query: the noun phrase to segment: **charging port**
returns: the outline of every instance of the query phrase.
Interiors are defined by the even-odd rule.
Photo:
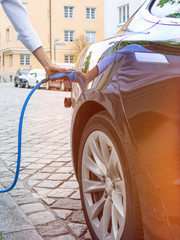
[[[64,101],[64,106],[65,108],[69,108],[73,105],[72,104],[71,98],[65,98]]]

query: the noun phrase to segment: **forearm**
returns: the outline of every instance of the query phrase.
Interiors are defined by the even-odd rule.
[[[44,47],[41,47],[37,48],[34,52],[33,50],[33,54],[45,69],[46,70],[48,70],[49,66],[52,64],[50,60],[46,54],[43,48]]]
[[[96,78],[98,75],[98,66],[97,65],[89,71],[86,75],[86,77],[89,82]]]

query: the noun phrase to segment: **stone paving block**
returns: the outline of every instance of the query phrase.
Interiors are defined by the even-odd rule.
[[[37,173],[32,176],[31,179],[43,180],[49,177],[50,175],[50,173],[43,173],[39,172],[41,173]]]
[[[27,184],[32,187],[38,184],[39,182],[40,184],[40,180],[38,180],[32,179],[34,180],[30,179],[27,181]]]
[[[80,190],[76,191],[69,197],[73,199],[78,199],[79,201],[80,197],[80,192],[79,191]]]
[[[20,173],[26,174],[30,175],[28,176],[35,174],[33,173],[37,172],[37,169],[33,170],[35,169],[24,169],[19,173],[22,174]]]
[[[57,187],[64,182],[60,181],[57,181],[45,180],[43,181],[36,186],[38,187],[52,189]]]
[[[74,223],[70,223],[66,225],[68,225],[68,226],[77,237],[79,237],[87,230],[87,226],[84,224]]]
[[[59,168],[56,172],[61,173],[72,173],[74,171],[72,167],[63,167]]]
[[[47,155],[44,154],[35,152],[35,153],[30,156],[33,158],[42,158]]]
[[[29,174],[25,174],[21,173],[19,175],[19,179],[22,180],[27,179],[25,178],[29,177]]]
[[[40,164],[33,163],[31,164],[25,168],[28,169],[40,169],[44,167],[45,165],[46,164],[42,164],[38,163]]]
[[[42,226],[38,226],[37,229],[40,235],[44,237],[51,236],[49,237],[54,236],[58,236],[66,234],[68,234],[68,232],[67,228],[63,226],[60,222],[56,221],[54,222],[47,224],[49,225]]]
[[[64,165],[64,163],[60,161],[55,160],[55,161],[48,165],[51,167],[60,167]]]
[[[78,189],[79,188],[79,184],[75,181],[68,181],[66,182],[65,182],[60,186],[62,190],[63,189]]]
[[[73,212],[69,210],[65,210],[55,209],[54,211],[58,216],[59,217],[62,219],[66,220],[72,213]]]
[[[38,159],[38,157],[25,157],[27,158],[23,158],[22,162],[23,160],[23,162],[32,163],[36,162]]]
[[[8,193],[12,196],[20,196],[25,195],[30,193],[30,190],[26,189],[18,189],[16,190],[14,189],[10,192]]]
[[[34,187],[33,188],[37,193],[38,197],[42,198],[43,197],[47,197],[47,196],[51,191],[51,189],[44,188]]]
[[[42,203],[31,203],[29,204],[25,204],[20,206],[20,207],[25,213],[29,213],[41,211],[46,210],[46,209]]]
[[[73,174],[66,174],[57,173],[53,174],[47,178],[50,180],[59,180],[64,181],[69,179],[72,175]]]
[[[46,173],[51,173],[56,171],[60,168],[58,167],[51,167],[48,166],[44,167],[41,171],[41,172]]]
[[[54,203],[56,200],[52,198],[42,198],[42,201],[46,203],[48,206]]]
[[[50,239],[53,240],[73,240],[77,239],[75,238],[70,235],[65,235],[57,237]]]
[[[29,194],[17,196],[14,196],[13,199],[14,199],[16,203],[20,205],[20,204],[24,204],[36,202],[40,199],[39,198],[35,198],[31,193]]]
[[[54,208],[65,209],[74,210],[78,210],[82,209],[80,200],[66,199],[60,199],[58,200],[50,207]]]
[[[70,196],[74,191],[75,190],[65,189],[56,189],[52,191],[48,194],[48,197],[55,198],[66,198]]]
[[[28,217],[34,225],[46,224],[52,222],[56,220],[56,218],[51,212],[47,211],[42,211],[44,212],[40,212],[34,213],[29,215]]]
[[[74,211],[69,220],[72,222],[83,223],[85,224],[86,223],[83,212],[82,210],[77,210],[79,211]]]
[[[53,163],[53,159],[44,158],[40,158],[37,162],[36,160],[36,163],[40,163],[41,164],[42,163],[46,165],[51,163],[52,161]]]

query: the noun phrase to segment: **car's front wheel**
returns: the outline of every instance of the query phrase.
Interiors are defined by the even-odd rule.
[[[50,81],[46,82],[46,90],[50,90],[50,83],[49,82]]]
[[[63,82],[61,82],[61,86],[60,89],[61,91],[65,91],[65,83]]]
[[[25,84],[25,88],[29,89],[27,88],[29,88],[29,84],[27,80],[26,82]]]
[[[140,229],[140,211],[138,205],[138,198],[135,186],[125,156],[120,139],[119,135],[118,127],[113,120],[107,113],[103,111],[93,116],[88,122],[84,130],[80,145],[78,164],[78,177],[80,189],[82,205],[86,221],[90,231],[93,240],[128,240],[143,239],[142,232],[138,234],[138,229]]]
[[[14,87],[18,87],[18,85],[15,79],[14,81]]]

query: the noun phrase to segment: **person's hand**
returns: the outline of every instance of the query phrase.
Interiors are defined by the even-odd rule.
[[[87,73],[79,72],[81,71],[76,71],[77,76],[81,77],[83,81],[84,87],[85,88],[86,88],[89,82],[88,83]],[[79,82],[79,78],[76,78],[75,81],[76,82],[80,84],[81,85],[82,85],[80,81]]]
[[[69,70],[65,68],[61,68],[53,64],[52,63],[49,58],[45,52],[43,47],[42,46],[38,48],[33,52],[34,55],[44,68],[46,72],[47,76],[53,75],[63,71],[67,71]]]
[[[67,71],[69,70],[65,68],[61,68],[55,65],[50,63],[49,65],[45,67],[45,69],[47,76],[53,75],[63,71]]]
[[[97,65],[87,73],[82,73],[84,72],[77,71],[76,74],[82,78],[84,85],[85,89],[86,88],[88,84],[98,76],[98,69]],[[78,80],[79,82],[78,78],[77,80],[74,81],[77,81],[79,84]]]

